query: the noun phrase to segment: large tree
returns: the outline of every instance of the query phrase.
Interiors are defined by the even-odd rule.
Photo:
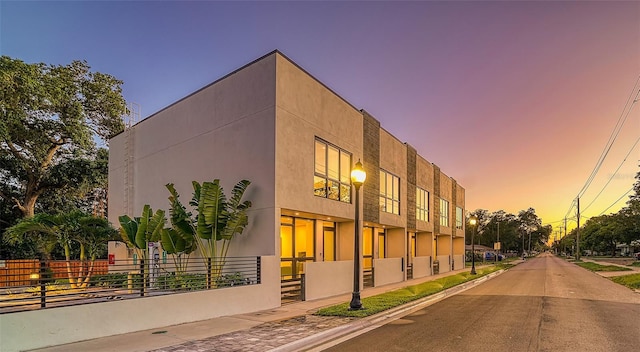
[[[68,65],[30,64],[2,55],[0,64],[0,197],[14,205],[25,218],[33,216],[38,198],[44,194],[63,190],[70,186],[86,185],[93,176],[91,172],[82,172],[96,162],[96,137],[105,141],[111,136],[120,132],[125,128],[121,117],[126,113],[126,104],[121,91],[122,82],[107,74],[92,71],[85,61],[74,61]]]

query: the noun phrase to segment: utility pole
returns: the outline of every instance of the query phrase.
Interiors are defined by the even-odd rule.
[[[501,248],[500,239],[499,234],[500,236],[499,230],[499,226],[500,222],[497,222],[497,246],[498,246],[497,250],[496,261],[498,261],[498,257],[500,253]]]
[[[577,201],[577,220],[576,241],[576,254],[575,258],[576,260],[580,260],[580,199],[578,196]]]

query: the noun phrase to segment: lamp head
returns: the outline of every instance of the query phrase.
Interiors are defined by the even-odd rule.
[[[363,168],[361,163],[360,160],[358,160],[351,172],[351,180],[353,184],[357,187],[359,187],[363,184],[366,179],[366,173]]]
[[[477,223],[477,217],[474,215],[470,217],[469,221],[470,225],[475,226]]]

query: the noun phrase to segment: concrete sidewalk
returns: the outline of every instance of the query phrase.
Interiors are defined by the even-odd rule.
[[[628,275],[636,273],[640,273],[640,267],[624,265],[612,262],[606,261],[606,258],[600,259],[585,258],[584,256],[580,259],[585,262],[591,262],[602,265],[609,265],[624,268],[630,269],[631,270],[619,271],[596,271],[597,274],[604,277],[612,277]]]
[[[159,352],[214,351],[293,351],[308,350],[329,341],[338,341],[340,337],[347,338],[369,330],[454,294],[470,288],[502,272],[502,270],[439,293],[366,318],[319,317],[312,314],[320,308],[350,301],[351,293],[318,300],[292,303],[274,309],[247,314],[222,317],[201,321],[130,333],[40,349],[31,351],[48,352],[106,352],[110,351],[127,352],[153,351]],[[360,294],[363,298],[406,287],[467,271],[463,269],[446,273],[363,290]]]

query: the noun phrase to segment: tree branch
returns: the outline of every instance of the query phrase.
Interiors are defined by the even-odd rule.
[[[11,152],[15,157],[24,161],[28,161],[28,160],[11,142],[5,139],[5,142],[9,148]]]
[[[40,165],[41,170],[42,169],[47,169],[51,163],[54,156],[57,151],[58,151],[62,144],[54,144],[48,148],[45,159],[44,159]]]

